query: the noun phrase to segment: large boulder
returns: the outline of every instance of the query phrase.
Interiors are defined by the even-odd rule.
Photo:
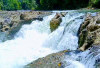
[[[81,24],[79,31],[79,43],[78,41],[80,49],[80,50],[84,51],[85,50],[92,46],[93,45],[100,45],[100,13],[95,13],[97,14],[87,14],[86,17],[85,21]]]
[[[51,32],[58,28],[58,27],[62,21],[62,16],[63,18],[66,14],[66,11],[65,13],[63,12],[59,13],[56,13],[55,17],[50,21],[50,26]]]
[[[42,58],[40,58],[25,66],[24,68],[64,68],[64,64],[65,66],[63,59],[64,61],[65,55],[65,53],[68,51],[66,50],[56,53],[54,53]]]

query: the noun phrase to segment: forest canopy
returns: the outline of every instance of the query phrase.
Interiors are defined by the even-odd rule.
[[[77,9],[87,7],[91,7],[100,8],[100,4],[99,6],[100,2],[100,0],[0,0],[0,10],[62,10],[73,9]]]

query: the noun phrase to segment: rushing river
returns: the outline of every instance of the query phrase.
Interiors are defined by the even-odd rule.
[[[49,54],[64,50],[76,50],[78,47],[78,40],[77,33],[81,23],[83,22],[85,17],[85,13],[79,13],[76,11],[65,11],[68,12],[65,17],[62,18],[62,21],[60,25],[56,30],[51,33],[50,28],[50,20],[55,16],[56,12],[56,11],[52,13],[52,15],[47,16],[43,18],[43,21],[34,20],[31,24],[23,25],[22,27],[14,37],[14,39],[5,41],[0,43],[0,68],[21,68],[31,62],[39,58],[44,57]],[[83,61],[82,59],[80,62],[75,60],[79,57],[80,53],[78,55],[73,53],[70,57],[70,58],[65,59],[67,63],[68,62],[71,63],[64,68],[93,68],[91,67],[86,67],[84,63],[82,63]],[[85,52],[86,54],[84,55],[87,55],[87,52]],[[83,56],[84,60],[86,60],[85,59]],[[2,41],[2,38],[1,39]],[[81,54],[82,56],[82,53]]]

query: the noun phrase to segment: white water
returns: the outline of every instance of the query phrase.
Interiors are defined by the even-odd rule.
[[[77,32],[81,23],[83,22],[83,19],[80,19],[81,16],[84,16],[84,14],[82,13],[73,12],[69,12],[66,16],[62,18],[62,21],[59,27],[57,28],[59,29],[57,29],[49,35],[49,38],[47,38],[46,43],[44,45],[47,47],[56,49],[61,50],[67,50],[65,49],[73,50],[77,49],[78,45],[77,41],[78,42]]]
[[[69,52],[69,54],[66,54],[66,57],[64,61],[66,62],[66,67],[64,68],[100,68],[100,66],[97,65],[100,65],[100,47],[98,46],[93,46],[93,47],[83,52],[80,52],[77,50]],[[89,13],[93,16],[96,16],[96,13]],[[78,52],[77,53],[77,51],[78,51]]]
[[[45,21],[40,22],[42,21],[33,21],[32,24],[28,25],[23,25],[23,26],[15,37],[15,39],[9,40],[5,42],[0,44],[0,68],[20,68],[27,64],[27,63],[32,62],[32,61],[37,59],[38,58],[45,56],[51,53],[56,52],[56,51],[49,48],[46,48],[42,46],[43,43],[48,36],[50,32],[49,25],[49,21],[53,18],[55,14],[51,15],[49,17],[45,17],[44,20]]]
[[[99,63],[100,65],[100,47],[99,46],[95,47],[95,46],[91,48],[91,49],[84,52],[79,55],[84,55],[80,57],[82,58],[80,62],[82,62],[86,67],[87,68],[98,68],[96,67]],[[99,65],[99,67],[100,67],[100,66]]]
[[[100,48],[95,48],[98,50],[96,50],[92,48],[89,50],[87,50],[83,52],[77,53],[79,54],[72,53],[69,55],[67,55],[65,60],[66,62],[66,67],[64,68],[97,68],[99,67],[95,67],[99,64],[100,64]],[[95,50],[96,51],[91,51],[91,50]]]
[[[65,61],[66,61],[66,67],[65,68],[86,68],[85,64],[84,64],[80,61],[80,56],[82,56],[83,57],[84,55],[87,55],[87,54],[81,54],[80,52],[79,54],[75,54],[74,52],[70,52],[70,55],[66,55]],[[81,55],[80,54],[81,54]],[[83,59],[83,58],[82,58]]]
[[[77,32],[81,23],[82,23],[83,19],[79,18],[82,16],[84,16],[84,14],[82,13],[75,12],[71,11],[73,12],[69,12],[66,16],[62,18],[62,21],[59,27],[55,31],[51,33],[50,30],[50,28],[49,23],[51,19],[55,16],[55,13],[49,16],[46,17],[45,16],[43,21],[37,21],[37,20],[32,22],[30,25],[23,25],[19,32],[16,34],[14,39],[10,40],[0,43],[0,68],[21,68],[34,60],[38,59],[39,58],[44,57],[49,54],[63,50],[70,49],[68,50],[73,50],[77,49],[78,45],[78,41]],[[77,63],[76,66],[77,68],[80,68],[78,67],[77,66],[80,64],[81,67],[81,64],[79,63]],[[73,64],[77,62],[72,62]]]

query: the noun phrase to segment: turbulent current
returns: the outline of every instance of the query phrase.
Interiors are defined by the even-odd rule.
[[[84,13],[80,13],[76,11],[65,11],[68,12],[65,17],[62,17],[62,21],[60,25],[56,30],[51,33],[50,28],[50,20],[55,16],[56,12],[56,11],[52,13],[52,15],[47,16],[43,18],[43,21],[34,20],[31,24],[23,25],[19,31],[14,37],[14,39],[5,41],[0,43],[0,68],[22,68],[26,65],[35,60],[39,58],[44,57],[49,54],[64,50],[76,50],[78,47],[78,40],[77,33],[81,23],[84,21]],[[93,68],[91,67],[86,67],[84,62],[82,61],[84,60],[79,59],[77,60],[81,60],[80,62],[75,60],[77,59],[75,58],[80,57],[78,55],[73,53],[70,58],[66,58],[65,61],[70,63],[64,68]],[[87,53],[86,51],[85,53]]]

